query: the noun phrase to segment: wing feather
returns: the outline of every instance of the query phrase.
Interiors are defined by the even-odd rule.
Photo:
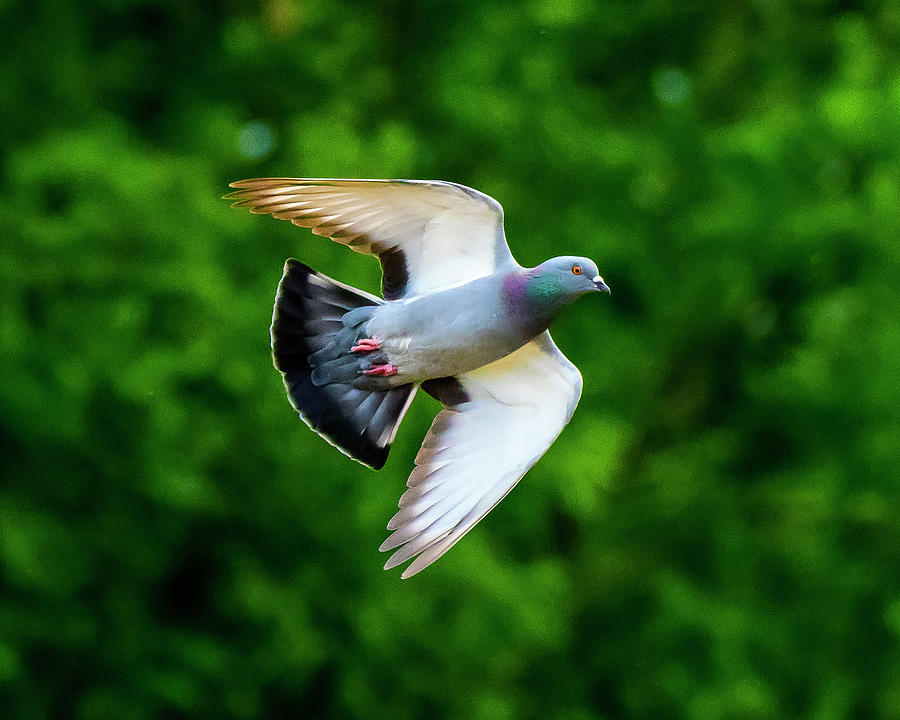
[[[385,565],[386,569],[416,558],[401,575],[405,578],[418,573],[445,553],[501,501],[550,446],[572,416],[583,386],[579,371],[560,353],[547,332],[503,359],[457,378],[465,395],[454,405],[446,405],[435,419],[416,458],[416,466],[407,483],[409,489],[400,497],[399,510],[387,525],[392,532],[380,550],[396,550]]]
[[[379,256],[401,252],[403,262],[382,262],[384,296],[388,299],[418,295],[492,274],[505,265],[514,263],[504,236],[502,208],[493,198],[465,186],[442,181],[263,178],[230,183],[236,191],[225,196],[237,207],[259,214],[269,214],[346,245],[357,252]]]

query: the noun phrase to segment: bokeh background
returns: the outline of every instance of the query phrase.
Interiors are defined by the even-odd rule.
[[[0,715],[7,720],[153,718],[779,719],[900,718],[900,327],[897,286],[900,275],[900,4],[875,0],[558,1],[350,0],[178,3],[155,0],[10,1],[1,4],[0,113]],[[524,265],[561,252],[594,256],[614,294],[581,300],[556,324],[555,339],[586,377],[581,406],[561,438],[511,495],[439,563],[409,582],[383,570],[378,547],[437,403],[420,394],[383,472],[373,473],[330,449],[297,420],[270,363],[268,329],[275,288],[288,255],[365,289],[378,288],[378,264],[279,221],[232,210],[220,198],[231,180],[266,175],[440,178],[476,186],[504,203],[511,247]]]

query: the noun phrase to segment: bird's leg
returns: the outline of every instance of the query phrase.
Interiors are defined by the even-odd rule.
[[[371,352],[380,348],[380,344],[379,341],[373,338],[361,338],[357,340],[357,344],[351,348],[351,352],[362,352],[364,353]]]
[[[363,374],[388,377],[389,376],[397,375],[399,369],[397,366],[390,364],[379,364],[371,366],[371,368],[363,371]]]
[[[371,364],[369,368],[362,371],[365,375],[386,377],[398,374],[398,367],[387,362],[387,356],[383,353],[368,357],[367,362]],[[351,348],[351,352],[367,353],[371,353],[380,349],[380,342],[374,338],[359,338]]]

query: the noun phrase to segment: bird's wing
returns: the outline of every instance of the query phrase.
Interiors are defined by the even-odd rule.
[[[398,548],[385,565],[386,570],[416,557],[401,575],[406,579],[434,562],[475,526],[543,455],[571,418],[581,393],[582,379],[578,369],[567,360],[547,332],[504,358],[456,378],[459,384],[434,393],[446,406],[435,419],[416,458],[416,466],[407,483],[409,488],[399,500],[400,510],[387,525],[392,532],[380,549],[384,551]]]
[[[236,201],[232,207],[244,207],[255,213],[271,214],[341,243],[360,253],[379,256],[383,271],[383,293],[386,299],[422,294],[489,275],[513,261],[504,235],[502,207],[494,198],[462,185],[441,181],[268,178],[237,181],[230,185],[238,190],[224,197]]]

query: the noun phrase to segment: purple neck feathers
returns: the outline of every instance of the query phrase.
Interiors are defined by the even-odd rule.
[[[533,270],[519,271],[521,270],[513,270],[503,279],[503,288],[504,294],[507,300],[512,302],[516,305],[523,305],[528,301],[529,297],[528,287],[530,282],[533,278]]]
[[[503,280],[503,293],[506,306],[511,318],[518,318],[522,324],[534,329],[546,329],[558,310],[553,303],[547,303],[546,298],[536,291],[541,282],[536,273],[536,268],[523,270],[512,270]]]

